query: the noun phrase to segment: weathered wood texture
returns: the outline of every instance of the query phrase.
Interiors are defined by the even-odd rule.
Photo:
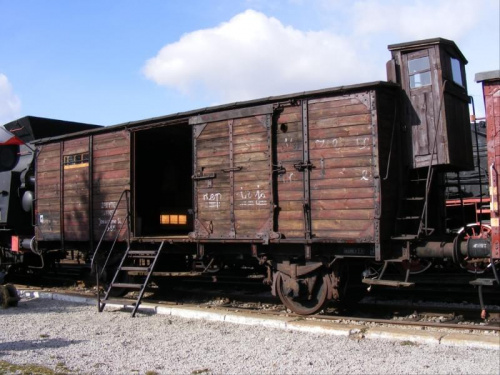
[[[261,115],[212,122],[204,125],[203,131],[195,139],[196,156],[195,161],[195,170],[204,175],[212,175],[212,178],[195,182],[197,214],[198,223],[195,229],[199,237],[219,238],[254,239],[269,231],[266,226],[271,216],[271,190],[270,157],[268,142],[268,131],[266,123],[266,117]]]
[[[380,226],[383,216],[394,218],[397,205],[396,189],[390,192],[395,194],[382,198],[380,183],[380,164],[389,177],[385,185],[397,182],[397,149],[392,152],[392,168],[389,173],[389,160],[396,123],[395,117],[396,93],[391,89],[377,97],[378,90],[366,90],[361,92],[308,99],[306,114],[301,103],[283,106],[270,127],[265,125],[265,115],[196,124],[203,127],[194,129],[195,143],[195,169],[198,175],[207,178],[196,180],[195,192],[197,211],[195,232],[199,238],[257,239],[276,230],[284,239],[306,240],[308,228],[313,239],[324,239],[330,241],[379,243],[381,227],[383,238],[389,237],[392,229],[387,220]],[[311,168],[300,168],[308,162]],[[385,112],[379,115],[378,106]],[[381,213],[381,203],[384,198],[384,207]]]
[[[39,146],[37,158],[36,183],[36,192],[35,213],[36,221],[35,234],[38,240],[61,240],[61,207],[60,203],[61,195],[60,185],[61,175],[61,143],[55,143]]]
[[[126,189],[130,189],[130,137],[128,132],[120,132],[95,135],[92,140],[93,150],[89,150],[90,141],[89,136],[39,146],[39,153],[37,159],[37,197],[36,206],[37,222],[36,235],[38,240],[64,241],[89,241],[93,231],[95,241],[100,238],[116,206],[121,193]],[[107,240],[113,239],[126,217],[126,203],[122,202],[108,229]],[[64,167],[61,157],[61,147],[63,161],[65,156],[88,153],[89,162]],[[91,164],[94,175],[90,176]],[[91,197],[93,201],[93,208],[90,207]],[[125,228],[121,234],[122,240],[125,233]]]
[[[374,242],[375,231],[374,220],[375,197],[374,188],[374,147],[376,143],[373,134],[373,127],[371,115],[375,108],[371,108],[370,92],[347,95],[320,101],[309,100],[309,138],[310,160],[314,167],[311,171],[311,188],[312,232],[314,237],[326,238],[347,239],[365,242]],[[363,208],[349,207],[345,210],[323,210],[318,202],[333,202],[349,198],[369,200]],[[367,126],[364,130],[359,129],[353,134],[347,129],[351,126]],[[369,156],[370,162],[366,164],[360,162],[361,157],[366,161]],[[348,166],[351,161],[359,162],[354,166]],[[340,135],[338,129],[340,125],[343,131]],[[332,123],[331,118],[341,120]]]
[[[469,120],[468,97],[466,87],[465,73],[461,64],[461,78],[463,85],[456,83],[457,67],[453,73],[451,58],[463,64],[461,53],[454,47],[436,40],[418,49],[413,47],[406,50],[404,48],[393,50],[392,54],[400,72],[400,81],[405,94],[403,120],[405,125],[409,130],[406,134],[409,149],[407,163],[414,168],[428,167],[430,165],[438,165],[444,168],[473,169],[473,164]]]
[[[305,190],[305,174],[309,174],[311,231],[313,238],[322,238],[370,242],[374,242],[374,206],[373,157],[372,110],[370,106],[370,92],[365,93],[309,100],[306,124],[300,106],[286,108],[278,120],[277,133],[277,153],[278,164],[284,168],[278,179],[278,231],[286,238],[305,238],[307,208],[309,198]],[[299,170],[296,166],[304,160],[303,126],[308,127],[308,141],[310,169]]]
[[[94,239],[98,240],[101,236],[114,210],[123,191],[130,189],[130,132],[123,130],[124,131],[95,135],[93,139],[93,219]],[[118,231],[126,219],[126,202],[123,200],[117,210],[108,229],[105,239],[109,240],[114,239]],[[119,238],[124,239],[126,231],[124,226]]]
[[[286,239],[302,242],[309,236],[314,240],[378,243],[391,233],[384,217],[393,217],[397,202],[394,188],[388,195],[382,194],[380,178],[381,170],[390,177],[384,184],[397,184],[397,151],[392,152],[392,132],[395,127],[395,90],[371,87],[350,93],[332,93],[286,104],[276,112],[239,117],[244,111],[236,111],[233,119],[225,112],[222,120],[193,124],[194,180],[195,236],[199,239],[228,240],[258,240],[274,237],[277,231]],[[37,213],[47,219],[36,228],[44,240],[43,232],[51,235],[51,239],[60,239],[62,225],[66,240],[88,241],[91,224],[97,241],[108,222],[122,192],[130,187],[130,135],[126,130],[115,131],[41,146],[37,176]],[[89,151],[90,164],[65,169],[61,167],[61,146],[63,156]],[[106,238],[112,239],[127,215],[124,201],[118,209]],[[63,216],[60,211],[61,196],[64,204]],[[218,119],[216,113],[209,119]]]
[[[66,167],[64,164],[62,167],[63,178],[61,182],[62,186],[63,220],[64,240],[71,241],[89,241],[89,216],[90,186],[89,163],[82,163]],[[85,153],[89,153],[89,136],[66,141],[61,143],[63,150],[63,161],[66,156]]]
[[[302,115],[300,106],[292,106],[290,107],[285,107],[278,119],[278,123],[275,128],[277,133],[274,138],[276,139],[277,159],[276,163],[279,168],[277,176],[277,195],[274,200],[278,206],[278,213],[276,227],[278,232],[282,234],[285,238],[305,238],[304,213],[304,174],[296,170],[294,166],[303,161],[303,150],[304,144],[303,140]]]

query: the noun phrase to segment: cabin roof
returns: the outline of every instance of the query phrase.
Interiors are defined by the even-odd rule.
[[[458,47],[454,41],[442,38],[432,38],[430,39],[426,39],[396,44],[392,44],[387,47],[391,51],[409,50],[408,51],[420,49],[433,45],[443,45],[453,49],[464,63],[465,64],[469,63]]]

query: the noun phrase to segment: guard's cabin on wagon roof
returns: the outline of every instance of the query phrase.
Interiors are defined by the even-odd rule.
[[[470,124],[465,68],[467,61],[454,42],[446,39],[437,38],[417,42],[389,45],[389,49],[392,53],[392,60],[387,63],[387,70],[388,80],[399,83],[406,94],[403,100],[403,122],[408,131],[407,146],[410,151],[410,165],[414,168],[433,166],[441,166],[448,169],[473,169],[472,146],[469,128]]]

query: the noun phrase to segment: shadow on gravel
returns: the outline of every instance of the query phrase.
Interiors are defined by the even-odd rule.
[[[41,298],[34,298],[32,299],[21,299],[17,307],[11,307],[4,309],[0,308],[0,322],[1,320],[1,316],[6,315],[15,315],[30,314],[63,313],[65,314],[74,309],[80,307],[84,307],[88,305],[73,302],[59,301],[49,299]],[[55,310],[54,305],[57,305],[57,310]]]
[[[83,340],[76,340],[54,339],[39,339],[37,340],[25,340],[6,342],[0,343],[0,356],[2,356],[4,351],[19,351],[41,349],[47,349],[56,348],[54,349],[65,347],[83,342]]]

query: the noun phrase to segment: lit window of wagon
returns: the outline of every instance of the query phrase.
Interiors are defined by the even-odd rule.
[[[64,162],[63,160],[64,168],[65,169],[69,169],[83,167],[88,167],[89,163],[89,154],[90,153],[86,152],[85,153],[81,153],[69,155],[64,156]]]

